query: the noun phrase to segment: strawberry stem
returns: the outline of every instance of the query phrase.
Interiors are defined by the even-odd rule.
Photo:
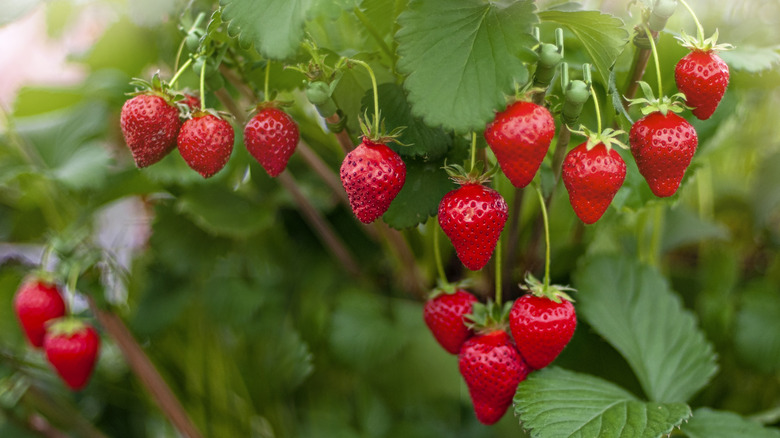
[[[380,119],[378,97],[378,88],[376,78],[374,73],[370,66],[366,62],[359,60],[354,59],[350,59],[350,61],[362,66],[367,70],[369,75],[371,79],[373,92],[374,102],[374,132],[379,134],[380,130]]]
[[[438,221],[434,221],[433,230],[433,234],[434,256],[437,270],[439,278],[442,284],[447,284],[447,279],[442,260],[439,242],[439,230]]]
[[[68,313],[72,312],[75,296],[77,283],[80,272],[80,266],[77,261],[75,264],[71,266],[68,277],[67,288],[68,292],[67,301],[67,309]]]
[[[662,84],[662,79],[661,74],[660,63],[656,45],[650,30],[647,25],[643,25],[644,29],[649,41],[655,65],[657,78],[658,92],[659,100],[664,94]]]
[[[205,73],[207,61],[205,59],[201,67],[199,88],[200,92],[201,104],[200,110],[204,112],[206,108],[205,104],[206,100],[205,91]]]
[[[686,8],[693,18],[697,28],[697,34],[700,42],[705,40],[703,28],[693,10],[688,4],[685,0],[677,0]]]
[[[264,85],[264,102],[268,102],[269,100],[269,88],[270,70],[271,60],[269,59],[266,64],[265,72]]]
[[[474,170],[476,163],[476,132],[472,131],[471,147],[470,152],[471,150],[470,167],[470,172]]]
[[[500,235],[495,249],[495,300],[499,305],[502,301],[502,245]]]
[[[602,121],[600,111],[599,102],[592,83],[591,81],[590,86],[590,91],[591,95],[593,98],[594,104],[597,120],[597,128],[598,128],[597,132],[601,133],[602,131]]]
[[[551,260],[549,223],[546,205],[542,192],[538,184],[533,184],[539,200],[543,219],[545,234],[545,269],[544,282],[545,290],[550,284],[550,268]]]
[[[193,60],[193,59],[194,58],[190,57],[181,68],[178,69],[171,80],[169,82],[169,86],[173,87],[181,75],[185,70],[185,69],[189,67]]]

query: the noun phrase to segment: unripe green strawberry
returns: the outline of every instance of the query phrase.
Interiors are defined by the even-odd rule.
[[[285,169],[289,160],[296,148],[299,138],[299,131],[295,122],[282,110],[273,107],[269,107],[260,110],[246,125],[244,131],[244,141],[249,152],[263,167],[271,177],[276,177]]]
[[[625,179],[626,173],[626,166],[624,161],[614,149],[609,149],[602,143],[595,144],[592,148],[588,149],[589,142],[584,142],[570,151],[565,158],[562,167],[562,178],[569,194],[570,202],[577,216],[586,224],[592,224],[599,220],[606,210]]]
[[[571,302],[561,298],[559,303],[549,298],[526,294],[515,301],[509,316],[509,321],[511,333],[524,360],[531,367],[538,370],[547,366],[558,356],[573,336],[577,322],[575,309]]]
[[[458,257],[467,268],[474,271],[482,269],[486,265],[493,253],[508,216],[508,207],[502,196],[494,190],[481,184],[465,181],[461,187],[446,194],[440,202],[438,212],[438,220],[442,229],[451,241]]]
[[[518,101],[508,106],[503,112],[496,114],[494,121],[487,126],[484,135],[489,146],[494,153],[503,172],[515,187],[520,188],[527,186],[533,179],[546,155],[555,132],[555,125],[553,117],[547,109],[531,102]]]
[[[464,342],[472,335],[472,331],[466,326],[464,318],[466,314],[471,314],[473,305],[478,300],[475,296],[463,289],[457,289],[452,293],[442,292],[426,302],[424,309],[424,321],[440,345],[451,354],[458,354]]]
[[[384,144],[375,142],[364,136],[361,144],[345,156],[340,169],[340,177],[344,188],[348,196],[351,208],[358,219],[364,223],[371,223],[385,213],[404,185],[406,177],[406,167],[404,162],[397,153]]]
[[[675,66],[675,78],[678,89],[685,95],[687,105],[693,108],[692,112],[699,120],[705,120],[711,117],[725,93],[729,80],[729,67],[713,50],[693,50],[685,56]]]
[[[35,347],[42,347],[46,328],[46,323],[50,321],[64,316],[66,312],[66,305],[56,284],[50,283],[39,278],[34,277],[24,281],[20,286],[15,295],[13,301],[14,310],[28,340]]]
[[[190,167],[198,172],[205,178],[209,178],[221,170],[227,163],[233,149],[234,133],[232,126],[225,120],[210,113],[198,111],[188,120],[183,124],[177,139],[180,154]]]
[[[125,140],[131,152],[137,167],[142,168],[158,162],[176,147],[176,139],[181,125],[178,108],[158,95],[154,94],[140,94],[126,101],[122,108],[120,118],[120,126]]]
[[[69,388],[75,391],[82,389],[88,382],[93,371],[99,350],[100,340],[98,334],[92,326],[72,319],[65,319],[52,324],[44,339],[44,347],[46,358]]]
[[[697,148],[698,141],[696,132],[692,125],[683,118],[671,111],[664,115],[660,112],[653,112],[635,122],[630,131],[629,136],[630,147],[640,172],[646,180],[653,193],[659,197],[671,197],[676,192]]]

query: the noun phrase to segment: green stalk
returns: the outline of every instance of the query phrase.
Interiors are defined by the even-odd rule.
[[[703,28],[698,19],[696,15],[692,9],[685,0],[678,0],[688,11],[694,19],[697,29],[697,34],[700,41],[704,41],[705,37],[704,36]]]
[[[268,95],[269,97],[269,89],[270,69],[271,63],[270,58],[267,62],[265,71],[264,86],[264,102],[268,102],[269,100]]]
[[[645,31],[651,46],[652,55],[654,60],[656,70],[658,89],[658,95],[659,99],[664,95],[663,91],[661,73],[660,64],[657,50],[652,34],[647,25],[644,25],[644,29]]]
[[[539,200],[543,219],[545,234],[545,270],[544,281],[545,291],[550,284],[550,270],[551,260],[550,239],[549,222],[546,205],[542,192],[538,184],[533,184]]]
[[[593,99],[597,120],[598,133],[600,134],[602,131],[602,120],[600,112],[599,102],[592,83],[590,85],[590,89],[591,95]]]
[[[200,75],[200,83],[199,85],[201,101],[201,106],[200,110],[204,112],[206,108],[205,104],[206,100],[205,91],[205,72],[207,61],[208,60],[204,60],[201,70]]]
[[[442,284],[446,284],[447,282],[446,274],[444,269],[439,242],[439,227],[437,223],[432,227],[433,236],[434,252],[435,261],[438,274],[440,280]]]
[[[663,206],[659,204],[654,207],[653,214],[653,230],[650,243],[650,253],[648,259],[649,266],[658,266],[658,260],[660,252],[661,238],[661,233],[663,226]]]
[[[373,91],[374,103],[374,135],[378,135],[380,126],[379,106],[378,101],[378,87],[376,78],[373,71],[369,65],[365,62],[360,60],[352,59],[350,61],[362,66],[367,70],[369,75],[371,79]]]
[[[496,256],[495,265],[495,302],[500,305],[502,302],[502,242],[500,236],[495,250],[495,258]]]
[[[476,132],[472,132],[471,151],[470,168],[471,172],[474,168],[476,164]]]
[[[191,56],[185,63],[182,67],[178,69],[173,77],[168,84],[172,87],[174,85],[181,75],[185,70],[185,69],[189,67],[193,60]]]

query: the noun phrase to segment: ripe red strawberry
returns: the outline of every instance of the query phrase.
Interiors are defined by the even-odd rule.
[[[185,121],[179,133],[177,141],[180,153],[189,166],[206,178],[213,176],[225,166],[232,152],[234,140],[234,132],[232,126],[225,120],[210,113],[197,111],[190,120]]]
[[[348,196],[351,208],[359,220],[364,223],[371,223],[385,213],[405,183],[406,175],[406,165],[398,154],[384,144],[375,142],[364,136],[360,145],[346,155],[340,169],[340,176],[342,184]]]
[[[121,111],[120,124],[124,138],[131,152],[137,167],[142,168],[158,162],[176,147],[176,138],[181,125],[178,108],[158,95],[154,94],[140,94],[126,101]]]
[[[52,324],[44,339],[44,347],[47,359],[69,388],[75,391],[82,389],[88,382],[94,367],[99,349],[100,338],[92,326],[73,319],[65,319]]]
[[[458,354],[464,342],[472,335],[472,331],[465,325],[464,316],[472,313],[473,304],[478,301],[476,297],[463,289],[456,289],[454,293],[442,292],[426,302],[424,309],[424,321],[440,345],[451,354]]]
[[[459,370],[467,385],[474,407],[477,419],[485,425],[495,424],[504,414],[511,403],[519,383],[523,381],[531,370],[526,365],[508,334],[503,330],[496,330],[483,334],[479,334],[467,340],[464,344],[459,355]]]
[[[533,179],[546,155],[555,132],[555,125],[553,117],[545,107],[537,105],[531,102],[518,101],[510,105],[502,112],[496,114],[494,121],[487,126],[484,135],[489,146],[494,153],[503,172],[515,187],[522,188],[528,185]]]
[[[66,312],[66,305],[56,284],[50,283],[38,278],[32,278],[22,282],[13,299],[14,310],[28,340],[35,347],[42,347],[43,343],[47,322],[64,316]]]
[[[599,220],[609,206],[612,200],[624,181],[626,174],[626,166],[624,161],[614,149],[606,147],[604,143],[600,142],[589,149],[589,142],[585,142],[571,150],[566,156],[562,165],[562,178],[569,194],[570,202],[577,216],[586,224],[592,224]]]
[[[451,241],[458,257],[467,268],[474,271],[482,269],[486,265],[493,253],[508,216],[508,207],[502,196],[494,190],[481,184],[475,183],[466,183],[460,187],[446,194],[439,203],[438,218],[441,228]]]
[[[180,102],[188,107],[190,111],[194,112],[200,109],[201,104],[201,100],[197,96],[190,94],[184,94],[184,99]]]
[[[299,139],[299,131],[295,122],[283,111],[277,108],[269,107],[260,110],[246,125],[244,131],[244,141],[249,152],[263,167],[271,177],[276,177],[285,169],[288,162],[295,150]]]
[[[686,104],[693,108],[692,113],[701,120],[706,120],[712,116],[723,96],[729,83],[729,67],[713,50],[693,50],[682,58],[675,67],[675,79],[678,89],[686,96]]]
[[[646,180],[653,193],[659,197],[670,197],[676,192],[697,148],[698,141],[696,132],[692,125],[683,118],[671,111],[664,115],[660,112],[653,112],[635,122],[629,133],[629,140],[632,152],[640,172]]]
[[[515,301],[510,312],[509,322],[512,335],[522,356],[527,364],[534,369],[541,369],[550,364],[561,352],[573,336],[577,322],[575,310],[571,302],[565,299],[560,299],[560,304],[549,298],[526,294]]]

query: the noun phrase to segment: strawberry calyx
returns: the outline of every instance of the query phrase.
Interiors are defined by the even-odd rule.
[[[577,291],[576,289],[566,286],[544,284],[528,271],[525,277],[525,284],[520,284],[521,289],[527,290],[535,296],[547,298],[557,303],[561,303],[563,299],[570,302],[574,302],[574,300],[567,292]]]
[[[638,105],[646,105],[640,110],[644,116],[654,112],[661,112],[665,117],[668,112],[679,113],[686,109],[692,109],[684,103],[686,96],[682,93],[677,93],[671,96],[663,96],[656,99],[649,84],[643,81],[637,81],[645,97],[632,99],[628,99],[629,106]]]
[[[362,133],[362,137],[370,142],[380,144],[386,144],[392,142],[404,146],[409,146],[401,142],[398,139],[406,127],[404,126],[397,127],[388,133],[386,130],[385,120],[381,118],[381,111],[375,117],[379,119],[379,123],[377,123],[376,119],[368,115],[367,109],[363,117],[358,118]]]
[[[442,167],[449,176],[451,180],[460,185],[481,184],[485,184],[498,172],[499,166],[494,166],[486,172],[483,172],[484,162],[478,161],[470,171],[466,171],[462,165],[454,164],[446,165]]]
[[[599,144],[604,144],[608,152],[615,146],[616,146],[626,149],[630,148],[616,137],[620,135],[626,134],[626,132],[621,130],[615,130],[611,128],[607,128],[600,132],[591,131],[590,129],[583,125],[581,125],[579,130],[572,130],[571,132],[581,135],[587,138],[587,142],[586,149],[589,151]]]
[[[47,322],[46,327],[47,333],[53,336],[64,336],[68,337],[85,329],[88,325],[82,320],[72,316],[67,316],[59,318]]]
[[[719,35],[717,28],[711,38],[703,38],[702,36],[696,37],[689,35],[682,30],[680,36],[675,37],[682,46],[690,50],[695,51],[709,52],[712,51],[725,51],[734,49],[734,46],[728,43],[717,44],[717,40]]]
[[[135,87],[134,92],[124,93],[129,96],[146,95],[153,95],[161,97],[169,104],[174,105],[178,102],[185,100],[186,96],[182,92],[172,89],[169,84],[162,80],[160,77],[159,70],[153,76],[151,81],[139,78],[133,78],[129,83]]]
[[[452,295],[456,293],[459,289],[464,289],[470,286],[472,282],[468,279],[466,279],[456,282],[452,283],[441,280],[437,280],[437,286],[433,289],[431,291],[428,296],[428,299],[433,299],[441,295],[445,294]]]
[[[466,326],[471,329],[476,333],[481,335],[501,330],[507,331],[509,327],[508,320],[511,310],[513,302],[510,301],[503,304],[488,299],[486,304],[475,302],[473,305],[472,313],[464,316]]]

